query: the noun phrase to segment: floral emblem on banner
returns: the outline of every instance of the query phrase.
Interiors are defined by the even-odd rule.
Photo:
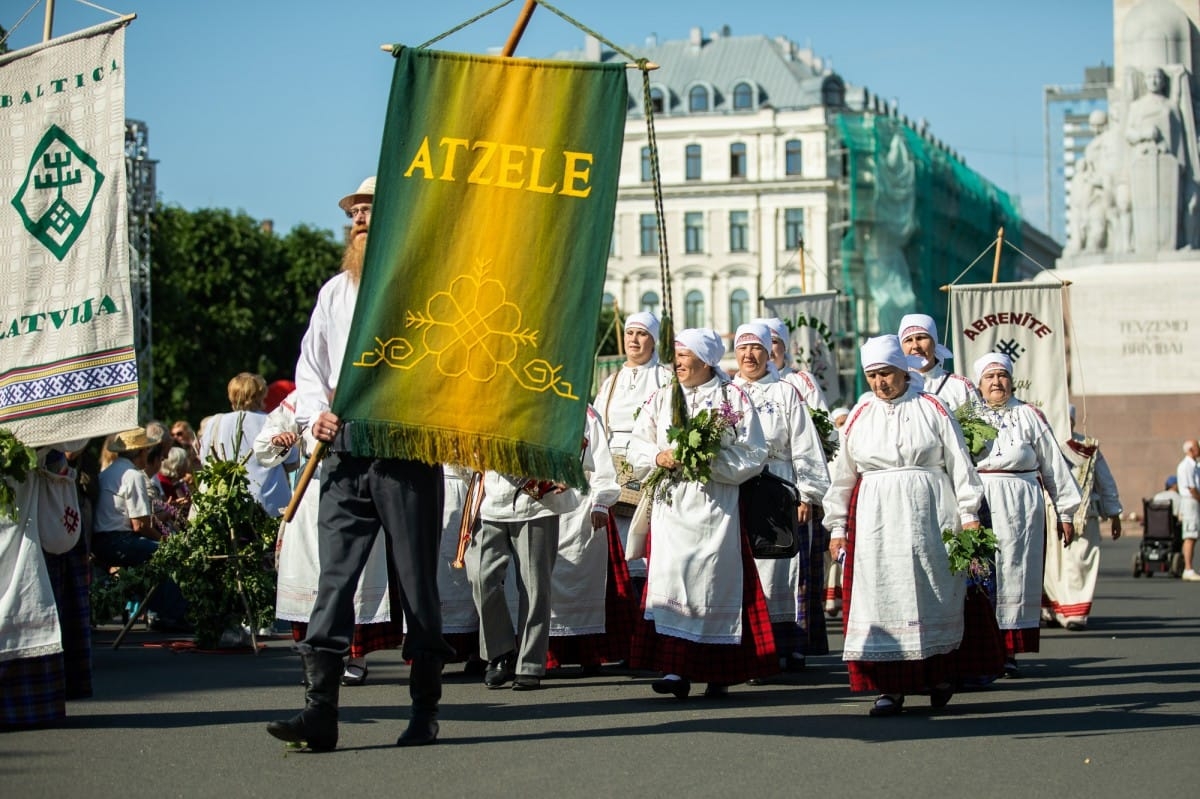
[[[26,229],[60,261],[65,257],[86,226],[96,197],[105,179],[94,159],[57,125],[50,125],[31,157],[23,183],[11,201],[21,218]]]
[[[830,353],[833,347],[833,331],[819,318],[798,313],[794,319],[786,319],[785,323],[793,335],[795,363],[814,374],[822,386],[828,386],[828,374],[831,364]],[[795,333],[802,328],[808,328],[810,334],[806,337],[811,345],[806,347],[802,339],[798,342]]]
[[[538,346],[539,331],[524,327],[522,310],[508,299],[504,283],[490,276],[491,261],[480,260],[470,274],[459,275],[448,287],[429,298],[424,309],[405,312],[405,327],[420,331],[419,348],[406,338],[394,337],[386,340],[376,337],[376,348],[361,355],[353,366],[372,368],[382,364],[395,368],[410,369],[429,355],[434,358],[438,371],[445,377],[470,379],[477,382],[490,382],[503,369],[508,371],[523,388],[538,392],[551,391],[566,399],[578,399],[570,382],[561,379],[562,365],[555,366],[544,359],[534,358],[522,364],[518,359],[523,349]]]

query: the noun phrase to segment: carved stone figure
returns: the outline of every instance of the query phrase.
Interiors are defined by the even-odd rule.
[[[1133,220],[1134,251],[1141,254],[1177,249],[1187,244],[1183,238],[1182,211],[1185,197],[1184,186],[1190,179],[1189,149],[1184,136],[1183,119],[1179,108],[1169,100],[1167,77],[1162,68],[1153,68],[1145,72],[1146,92],[1129,104],[1125,137],[1131,148],[1129,170]]]

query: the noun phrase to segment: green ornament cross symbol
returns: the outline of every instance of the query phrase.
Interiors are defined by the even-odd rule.
[[[61,262],[86,226],[96,197],[105,179],[93,158],[57,125],[51,125],[35,149],[24,180],[11,202],[21,218],[26,229]]]

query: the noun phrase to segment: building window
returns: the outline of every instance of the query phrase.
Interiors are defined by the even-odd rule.
[[[730,145],[730,178],[746,178],[747,158],[747,149],[745,143],[734,143]]]
[[[651,150],[648,146],[641,148],[641,180],[644,182],[649,182],[653,180],[653,168],[651,156]]]
[[[688,96],[689,112],[704,112],[709,110],[709,93],[707,88],[703,86],[694,86],[689,91]]]
[[[704,252],[703,236],[704,230],[704,215],[700,212],[686,212],[684,216],[685,226],[685,252],[692,254]]]
[[[740,110],[749,110],[754,108],[754,90],[752,85],[743,81],[735,86],[733,92],[733,108],[735,111]]]
[[[785,209],[784,226],[784,235],[785,247],[790,250],[798,248],[802,245],[804,236],[804,209],[789,208]]]
[[[748,211],[730,211],[729,218],[729,252],[748,252]]]
[[[786,142],[785,147],[785,174],[791,176],[797,176],[802,174],[802,142],[797,139],[791,139]]]
[[[690,290],[685,297],[685,328],[696,328],[703,327],[705,322],[705,305],[704,296],[702,292],[698,290]]]
[[[660,302],[659,295],[653,291],[648,291],[642,294],[640,304],[640,310],[644,312],[649,312],[657,315]]]
[[[748,292],[743,289],[736,289],[731,293],[729,303],[729,323],[731,331],[736,331],[737,328],[748,321],[750,316],[750,300]]]
[[[614,310],[615,298],[613,294],[605,292],[602,297],[602,309],[608,311]]]
[[[652,87],[650,91],[651,109],[653,113],[663,113],[665,110],[665,95],[662,89],[658,87]]]
[[[701,146],[698,144],[691,144],[686,146],[685,151],[685,180],[701,180],[702,170]]]
[[[653,255],[658,253],[658,233],[657,218],[655,214],[640,214],[640,232],[641,254],[646,255]]]

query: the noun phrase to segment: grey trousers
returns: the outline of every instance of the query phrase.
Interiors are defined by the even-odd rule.
[[[347,655],[355,624],[354,594],[377,534],[385,535],[392,606],[398,597],[406,624],[403,655],[408,660],[421,653],[443,659],[453,656],[453,649],[444,641],[437,574],[444,491],[442,468],[408,460],[356,457],[344,452],[333,452],[324,461],[318,524],[320,572],[317,596],[304,641],[296,647],[302,653],[321,651]]]
[[[483,520],[465,559],[474,599],[480,619],[480,645],[482,657],[490,661],[517,648],[518,656],[515,672],[519,675],[540,676],[544,674],[550,628],[550,609],[553,567],[558,551],[559,516],[548,516],[526,521],[506,522]],[[511,560],[517,580],[518,606],[518,628],[515,632],[503,589]]]

